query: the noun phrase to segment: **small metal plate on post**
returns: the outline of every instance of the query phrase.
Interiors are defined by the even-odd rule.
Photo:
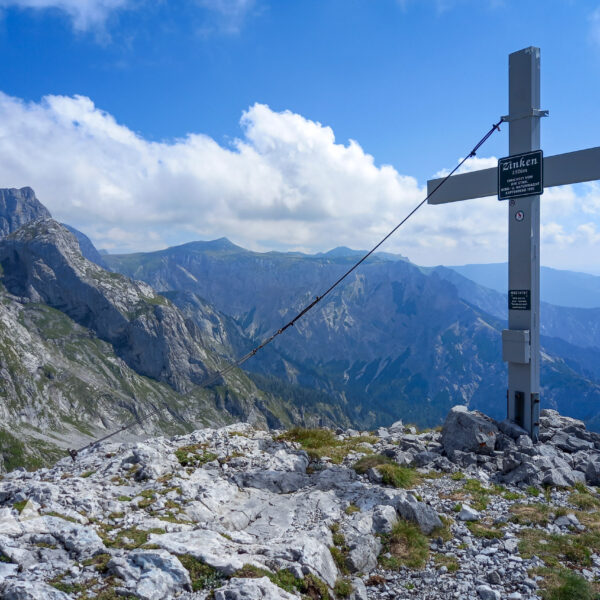
[[[534,195],[539,195],[543,194],[543,152],[540,150],[510,156],[498,160],[498,199],[503,200]]]
[[[530,350],[530,334],[529,330],[502,330],[502,349],[503,361],[522,364],[529,364],[531,355]]]
[[[531,290],[514,290],[510,289],[508,294],[509,310],[522,310],[527,311],[531,310]]]

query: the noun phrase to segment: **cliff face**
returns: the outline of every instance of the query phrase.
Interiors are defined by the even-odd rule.
[[[51,217],[50,213],[36,197],[34,191],[29,187],[25,187],[20,189],[14,188],[0,189],[0,237],[3,237],[11,233],[27,223],[40,219],[46,219]]]
[[[179,311],[165,298],[156,294],[149,285],[106,271],[82,257],[76,238],[52,218],[30,223],[0,242],[0,263],[3,272],[1,280],[8,292],[18,297],[48,305],[66,314],[79,324],[94,331],[99,338],[112,344],[117,354],[136,372],[167,383],[180,392],[188,391],[191,385],[203,381],[214,362],[198,339],[193,335],[196,329],[188,326]]]

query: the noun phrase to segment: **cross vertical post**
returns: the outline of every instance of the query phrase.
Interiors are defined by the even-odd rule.
[[[540,195],[507,194],[511,189],[510,178],[501,183],[502,174],[509,170],[516,175],[516,191],[525,194],[550,187],[600,180],[600,146],[542,158],[540,147],[540,118],[548,115],[548,111],[540,110],[540,48],[529,47],[509,55],[509,115],[503,118],[509,125],[509,157],[500,160],[498,167],[429,180],[427,186],[429,204],[443,204],[470,199],[496,196],[502,199],[508,198],[508,229],[509,255],[508,278],[508,329],[502,332],[502,358],[508,364],[507,416],[509,420],[523,427],[535,442],[539,438],[540,395]],[[536,175],[521,175],[522,160],[529,164],[523,154],[532,153],[537,154],[533,164],[542,159],[542,169],[536,171]],[[529,180],[531,185],[519,190],[523,178]],[[517,166],[509,167],[512,158]]]
[[[510,199],[508,210],[508,237],[509,247],[508,288],[509,292],[508,331],[503,336],[503,345],[512,331],[529,332],[529,360],[521,362],[508,362],[508,418],[528,431],[533,440],[537,440],[539,431],[540,351],[539,329],[540,293],[540,195]],[[509,55],[509,154],[513,155],[540,149],[540,48],[530,47]],[[512,294],[529,296],[528,309],[523,309],[523,303],[513,310]]]

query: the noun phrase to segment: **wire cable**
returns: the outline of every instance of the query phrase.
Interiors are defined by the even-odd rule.
[[[408,221],[446,182],[468,159],[474,157],[481,146],[492,136],[495,131],[500,131],[500,125],[505,120],[502,116],[478,142],[473,148],[468,155],[461,159],[458,163],[419,204],[418,204],[386,235],[370,250],[325,290],[322,294],[317,296],[288,322],[243,356],[223,369],[218,371],[199,384],[200,387],[207,387],[233,370],[239,367],[272,342],[317,305],[337,287]],[[98,443],[106,440],[136,425],[140,424],[162,410],[158,407],[140,419],[135,420],[115,431],[76,450],[68,449],[69,454],[75,460],[79,452],[85,450]]]

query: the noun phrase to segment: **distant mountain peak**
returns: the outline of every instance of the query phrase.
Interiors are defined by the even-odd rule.
[[[225,237],[222,237],[217,239],[205,241],[201,240],[189,242],[188,243],[170,248],[171,249],[181,248],[182,249],[194,249],[202,251],[225,252],[249,252],[246,249],[235,244]]]
[[[51,218],[51,214],[48,210],[37,198],[34,191],[31,187],[24,187],[22,188],[0,188],[0,238],[5,236],[15,231],[25,224],[33,221]]]
[[[360,250],[355,250],[345,246],[338,246],[327,252],[323,253],[318,253],[323,256],[336,257],[360,255],[366,253]]]

